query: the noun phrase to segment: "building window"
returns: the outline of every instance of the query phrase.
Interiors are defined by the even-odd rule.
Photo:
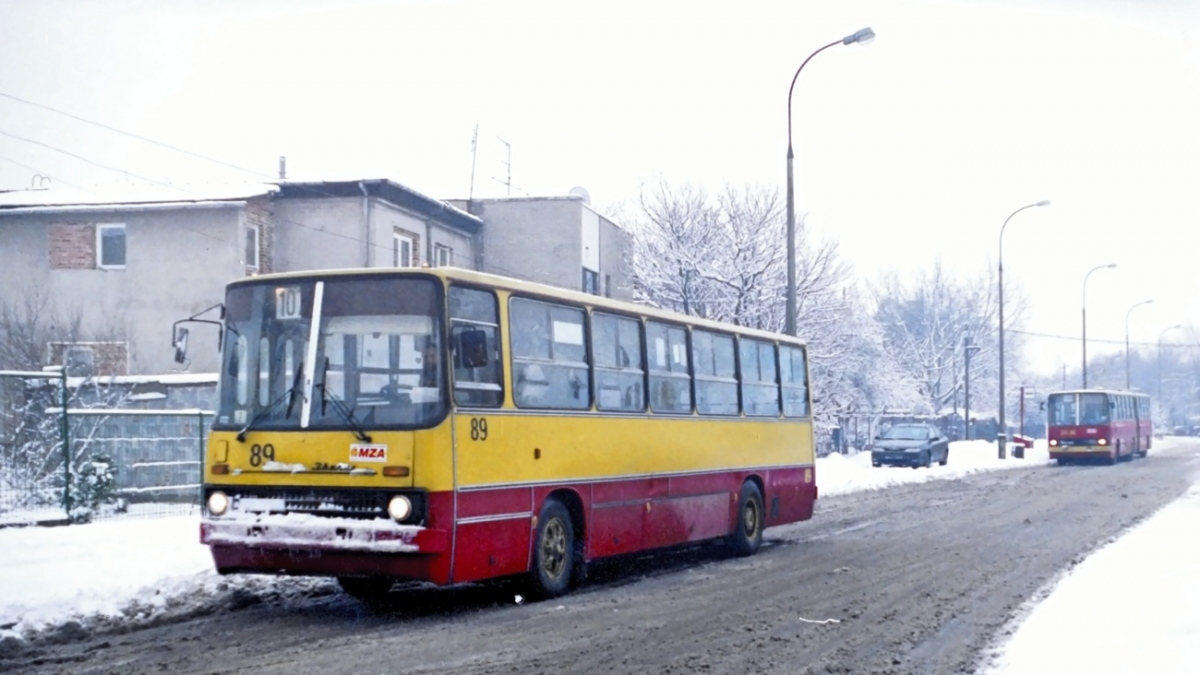
[[[598,273],[583,267],[583,273],[582,288],[584,292],[591,294],[598,295],[599,291],[598,285],[599,279]]]
[[[64,351],[63,364],[68,376],[81,377],[89,377],[94,374],[95,358],[94,351],[89,347],[71,346]]]
[[[612,282],[610,274],[605,274],[604,279],[604,296],[611,298],[612,296]]]
[[[434,254],[434,258],[435,266],[440,267],[448,266],[452,265],[453,256],[453,252],[451,248],[447,246],[438,244],[439,245],[435,245]]]
[[[97,266],[102,269],[123,269],[126,264],[126,236],[124,224],[102,224],[97,226],[96,234]]]
[[[247,225],[246,232],[245,265],[255,270],[259,269],[260,253],[260,244],[259,240],[260,234],[260,228],[256,225]]]
[[[415,249],[415,243],[413,237],[397,233],[394,236],[394,250],[393,263],[395,267],[411,267],[415,266],[413,253]]]

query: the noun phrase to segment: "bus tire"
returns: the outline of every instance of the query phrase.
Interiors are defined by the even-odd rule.
[[[753,554],[760,548],[763,536],[764,518],[763,498],[761,492],[755,483],[748,480],[742,486],[739,497],[735,528],[733,533],[727,540],[730,548],[737,556],[748,556]]]
[[[569,512],[559,500],[551,498],[544,503],[539,516],[533,554],[533,568],[530,574],[531,587],[530,592],[535,598],[542,599],[560,596],[568,591],[576,568],[576,550],[574,533]]]
[[[389,577],[380,577],[376,576],[366,577],[359,577],[341,576],[336,579],[344,592],[358,600],[368,603],[378,600],[392,589],[396,581]]]

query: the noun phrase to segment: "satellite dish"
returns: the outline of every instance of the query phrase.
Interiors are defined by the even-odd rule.
[[[569,190],[568,195],[580,197],[584,203],[590,204],[590,195],[586,189],[580,186],[575,186]]]

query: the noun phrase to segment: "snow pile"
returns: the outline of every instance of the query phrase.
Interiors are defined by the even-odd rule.
[[[1114,542],[1096,551],[1065,576],[1046,599],[1036,604],[992,663],[992,675],[1015,675],[1041,673],[1200,673],[1200,556],[1195,555],[1191,534],[1200,526],[1200,486],[1194,486],[1181,500],[1171,503]]]
[[[849,455],[832,455],[817,459],[816,476],[820,496],[842,494],[862,490],[880,489],[900,484],[959,478],[976,472],[1027,467],[1050,463],[1045,439],[1035,440],[1034,447],[1026,450],[1024,459],[1014,459],[1010,448],[1006,459],[998,459],[997,443],[980,440],[951,442],[947,465],[915,469],[904,467],[871,467],[871,452],[864,451]]]

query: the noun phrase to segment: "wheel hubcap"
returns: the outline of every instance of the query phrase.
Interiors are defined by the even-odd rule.
[[[759,516],[757,504],[752,500],[748,500],[743,511],[743,527],[747,537],[751,539],[756,538],[759,521]]]
[[[567,541],[565,525],[561,519],[555,518],[548,522],[543,532],[541,550],[541,557],[542,567],[547,576],[554,579],[560,578],[565,571],[567,552]]]

